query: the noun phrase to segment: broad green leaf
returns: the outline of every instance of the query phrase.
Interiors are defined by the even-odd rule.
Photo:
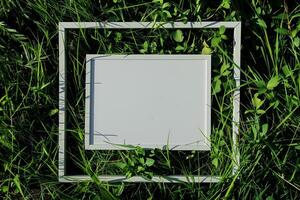
[[[151,42],[150,47],[150,48],[152,52],[157,50],[157,44],[155,41]]]
[[[258,109],[263,105],[264,101],[259,98],[258,99],[258,94],[256,93],[252,99],[252,104],[256,107],[254,108]]]
[[[125,169],[127,165],[127,164],[122,162],[119,162],[115,163],[116,166],[121,169]]]
[[[211,46],[213,47],[217,47],[221,41],[221,37],[216,37],[212,38],[211,42]]]
[[[226,71],[225,70],[223,74],[222,72],[222,76],[227,76],[231,73],[229,72],[231,71],[227,70]]]
[[[143,49],[138,50],[141,52],[139,53],[146,53],[147,52],[149,47],[149,44],[146,40],[143,44]]]
[[[254,124],[251,125],[251,131],[252,129],[253,136],[255,140],[257,139],[258,129],[257,131],[257,126]]]
[[[173,32],[173,39],[177,42],[182,42],[184,38],[183,32],[180,30],[175,30],[177,31]]]
[[[1,188],[2,192],[5,193],[9,191],[9,187],[5,185],[4,184]]]
[[[57,112],[58,114],[58,109],[54,109],[50,110],[50,112],[48,114],[50,117],[56,114]]]
[[[258,114],[265,114],[265,110],[259,109],[255,112]]]
[[[21,183],[19,177],[19,175],[16,175],[13,179],[13,181],[16,187],[23,197],[24,197],[23,191],[21,187]]]
[[[129,178],[132,176],[132,172],[131,171],[127,171],[125,175],[128,179]]]
[[[209,47],[205,41],[204,40],[203,45],[204,46],[201,53],[205,55],[210,55],[212,52],[211,48]]]
[[[287,29],[283,28],[276,28],[275,31],[276,32],[279,34],[284,35],[288,35],[289,33],[289,31]]]
[[[217,169],[218,167],[218,158],[214,158],[212,161],[212,163]]]
[[[229,64],[225,63],[221,66],[220,73],[220,74],[224,76],[228,75],[227,72],[227,71],[230,72],[226,69],[229,69],[230,65],[229,67]]]
[[[266,87],[265,86],[265,82],[263,80],[259,80],[255,83],[258,88]]]
[[[176,7],[174,7],[173,14],[173,16],[177,16],[178,12],[178,8]]]
[[[145,168],[141,166],[138,166],[137,172],[140,172],[145,170]]]
[[[226,30],[225,26],[222,25],[219,29],[219,34],[222,35],[224,34]]]
[[[261,94],[266,92],[267,90],[265,82],[263,80],[259,80],[255,83],[258,89],[258,93]]]
[[[231,4],[230,0],[223,0],[221,4],[222,7],[226,9],[229,9],[230,7],[230,2]]]
[[[216,79],[216,80],[213,84],[213,90],[212,95],[214,95],[220,92],[221,90],[221,83],[222,83],[220,79]]]
[[[294,29],[291,31],[291,35],[293,39],[294,38],[296,37],[298,32],[300,31],[296,29]]]
[[[300,152],[300,144],[295,146],[294,146],[296,150],[299,150]]]
[[[149,44],[146,40],[143,44],[143,48],[147,50],[149,46]]]
[[[274,108],[277,108],[279,104],[279,102],[276,98],[276,100],[270,103],[270,106]]]
[[[177,51],[183,51],[184,49],[184,47],[180,45],[176,45],[178,46],[174,49]]]
[[[289,67],[288,65],[285,65],[282,69],[285,76],[287,77],[292,75],[293,73],[293,72]]]
[[[260,134],[261,137],[265,136],[268,130],[268,124],[266,123],[262,125],[262,130]]]
[[[225,146],[227,143],[223,140],[221,140],[219,144],[219,146]]]
[[[264,23],[266,22],[261,19],[257,19],[257,23],[261,28],[266,29],[267,27],[266,23]]]
[[[222,36],[221,34],[221,39],[226,40],[228,40],[228,37],[227,36],[223,34]]]
[[[128,164],[133,167],[135,166],[135,162],[132,160],[128,160]]]
[[[155,161],[154,159],[148,158],[147,157],[146,162],[145,164],[149,167],[153,165],[154,165]]]
[[[275,76],[273,77],[269,80],[267,84],[267,88],[268,90],[272,90],[276,87],[277,87],[279,83],[279,79],[280,80],[278,76]]]
[[[162,6],[164,1],[162,0],[161,0],[153,0],[152,2],[156,3],[160,3]]]
[[[209,47],[203,47],[202,52],[201,53],[205,55],[209,55],[213,52],[212,51]]]
[[[144,158],[142,157],[139,159],[140,163],[144,164],[145,162]]]
[[[163,2],[162,9],[168,8],[172,5],[168,2],[165,2],[164,4]]]
[[[291,103],[296,106],[300,105],[300,99],[298,98],[296,97],[298,96],[292,95],[294,96],[289,96],[289,98],[288,98]]]
[[[136,146],[136,149],[135,150],[137,154],[141,155],[145,155],[145,151],[144,148],[140,147],[141,146]]]
[[[283,20],[288,20],[288,16],[287,13],[280,13],[280,14],[273,16],[272,19]]]
[[[167,17],[168,18],[172,18],[172,17],[171,13],[167,10],[163,10],[163,13],[165,13]]]
[[[261,7],[256,7],[255,12],[256,10],[257,14],[259,14],[260,16],[261,12]]]
[[[145,172],[146,178],[151,179],[153,176],[153,172]]]
[[[138,51],[142,54],[146,53],[147,51],[145,49],[141,49]]]
[[[116,32],[115,35],[114,39],[117,43],[121,41],[122,39],[122,33],[118,32]]]

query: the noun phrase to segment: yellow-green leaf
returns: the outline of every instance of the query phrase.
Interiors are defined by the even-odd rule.
[[[252,99],[252,104],[256,107],[254,108],[258,109],[263,105],[264,101],[259,98],[258,99],[258,94],[256,93]]]
[[[184,38],[183,32],[182,31],[178,29],[179,30],[176,30],[173,34],[173,39],[177,42],[182,42]]]
[[[267,88],[268,90],[272,90],[276,87],[278,86],[280,78],[277,76],[275,76],[273,77],[269,80],[267,84]]]
[[[261,28],[266,29],[267,28],[267,24],[265,23],[266,22],[261,19],[259,19],[258,18],[257,23]]]
[[[155,161],[154,159],[148,158],[147,157],[146,162],[145,164],[149,167],[153,165]]]

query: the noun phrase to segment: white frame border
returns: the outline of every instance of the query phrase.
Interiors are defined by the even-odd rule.
[[[234,77],[236,87],[233,94],[233,114],[232,127],[233,131],[232,135],[233,143],[233,156],[232,154],[233,167],[232,172],[235,176],[239,167],[240,157],[238,147],[238,141],[240,117],[240,62],[241,40],[241,22],[227,22],[207,21],[205,22],[186,22],[188,23],[180,22],[59,22],[58,29],[59,27],[59,136],[58,138],[59,142],[58,165],[58,178],[59,182],[69,182],[88,181],[92,180],[90,176],[86,175],[79,175],[65,176],[65,128],[66,130],[65,121],[66,80],[66,54],[65,49],[66,29],[77,29],[81,28],[102,29],[150,29],[155,28],[176,29],[190,29],[213,28],[219,28],[224,25],[227,28],[234,29],[233,47]],[[134,176],[128,179],[124,176],[117,176],[98,176],[100,181],[109,182],[162,182],[167,183],[193,182],[214,183],[220,181],[222,177],[214,176],[190,176],[186,175],[164,176],[155,176],[150,180],[140,176]]]

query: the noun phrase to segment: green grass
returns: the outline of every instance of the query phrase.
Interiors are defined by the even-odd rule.
[[[150,1],[87,1],[83,0],[73,1],[13,1],[0,1],[0,197],[6,199],[209,199],[300,199],[300,61],[300,4],[295,1],[268,0],[238,1]],[[212,151],[204,153],[196,152],[177,152],[157,150],[150,151],[141,149],[133,151],[85,151],[83,146],[84,120],[84,81],[85,73],[84,54],[89,53],[199,54],[211,52],[213,57],[212,104]],[[136,30],[69,30],[67,38],[68,81],[67,92],[68,96],[67,111],[67,142],[72,145],[67,146],[67,174],[88,174],[93,178],[93,182],[69,183],[58,183],[58,23],[62,21],[210,21],[242,21],[241,110],[240,139],[239,145],[241,160],[238,176],[232,176],[232,146],[231,142],[232,124],[232,100],[231,95],[234,88],[232,54],[232,30],[174,30],[154,29],[150,31]],[[214,184],[183,183],[179,184],[147,183],[120,183],[108,184],[98,179],[96,175],[121,173],[128,176],[141,175],[149,178],[153,175],[189,174],[213,174],[222,176],[222,182]]]

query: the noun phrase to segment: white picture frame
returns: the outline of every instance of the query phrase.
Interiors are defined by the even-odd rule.
[[[238,141],[240,117],[240,62],[241,40],[241,22],[227,22],[207,21],[205,22],[125,22],[60,22],[58,26],[59,32],[59,130],[58,143],[59,147],[58,160],[58,178],[60,182],[69,182],[88,181],[92,180],[90,176],[86,175],[66,175],[65,171],[66,157],[65,136],[66,138],[66,125],[65,121],[66,115],[65,109],[66,89],[66,53],[65,49],[66,33],[67,29],[151,29],[155,28],[174,29],[214,29],[219,28],[222,26],[229,29],[233,29],[234,34],[233,37],[233,53],[234,71],[235,89],[233,93],[233,105],[232,128],[232,144],[233,148],[232,159],[233,164],[232,173],[236,175],[239,165],[240,159],[238,147]],[[188,176],[184,175],[162,176],[153,176],[151,180],[145,178],[141,176],[134,176],[130,178],[126,178],[125,175],[115,175],[113,176],[101,175],[98,177],[101,181],[114,182],[170,182],[174,183],[185,182],[191,182],[212,183],[220,181],[222,177],[216,176]]]

